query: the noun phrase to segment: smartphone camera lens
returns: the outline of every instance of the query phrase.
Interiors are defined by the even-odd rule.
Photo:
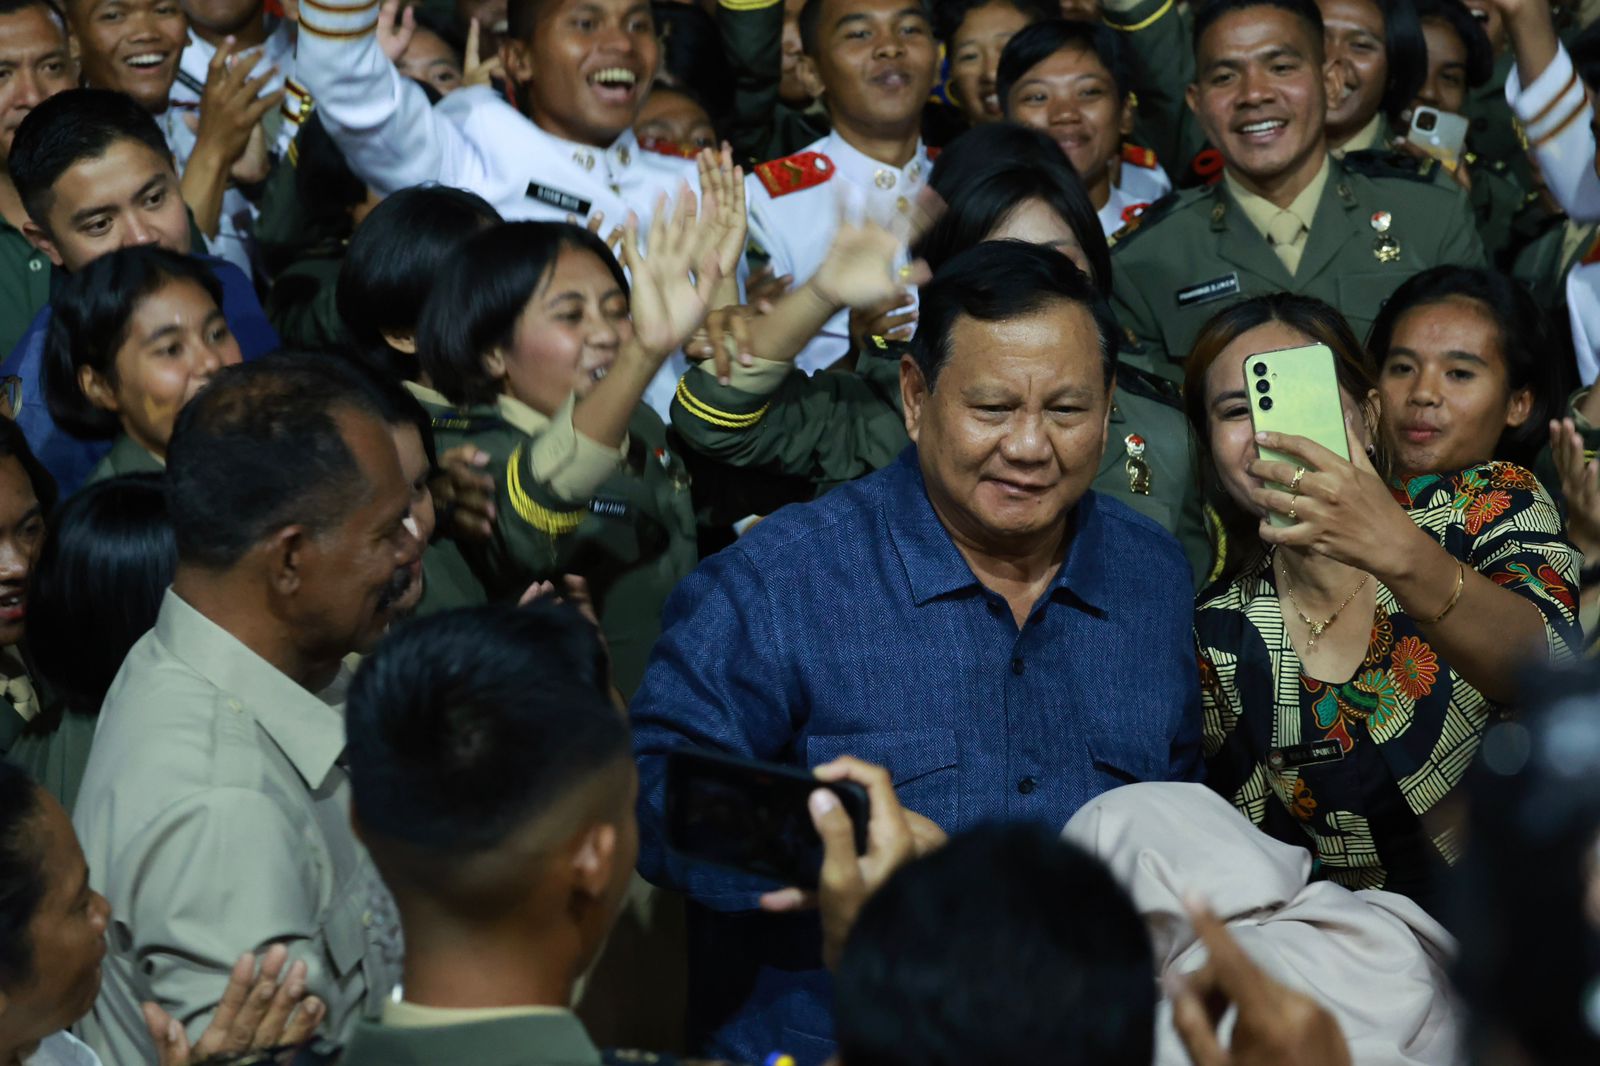
[[[1267,365],[1258,363],[1253,365],[1253,371],[1257,377],[1265,377],[1268,371]]]
[[[1424,110],[1419,112],[1416,121],[1417,128],[1425,132],[1434,130],[1437,124],[1437,117],[1433,112]]]
[[[1273,400],[1269,397],[1263,396],[1259,401],[1259,408],[1264,411],[1268,411],[1272,409],[1273,405]]]
[[[1262,379],[1256,382],[1255,386],[1257,392],[1264,394],[1268,392],[1270,388],[1269,381]]]

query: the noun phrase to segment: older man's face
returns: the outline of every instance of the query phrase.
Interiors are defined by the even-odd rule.
[[[930,392],[913,364],[902,370],[908,434],[917,443],[928,494],[940,518],[958,540],[1001,549],[1055,533],[1095,478],[1105,445],[1112,391],[1105,385],[1098,336],[1092,314],[1080,305],[1059,300],[1028,316],[992,323],[961,316],[950,331],[951,353]]]

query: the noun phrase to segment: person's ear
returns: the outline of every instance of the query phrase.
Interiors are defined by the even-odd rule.
[[[304,585],[308,567],[316,550],[313,539],[303,525],[290,525],[279,530],[260,547],[270,586],[279,597],[288,598],[297,594]]]
[[[507,368],[505,354],[501,348],[496,347],[482,357],[481,362],[484,371],[492,380],[503,381],[507,375]]]
[[[900,383],[905,424],[907,434],[913,443],[917,443],[926,401],[931,391],[921,369],[911,355],[902,355],[900,366]]]
[[[31,219],[24,220],[23,229],[23,234],[32,245],[47,256],[55,267],[61,268],[64,261],[58,249],[46,230]]]
[[[500,47],[500,56],[507,79],[514,89],[519,89],[532,83],[536,73],[536,66],[531,49],[526,41],[508,38],[502,40]]]
[[[796,76],[806,92],[814,100],[820,99],[824,93],[824,85],[819,71],[813,58],[807,54],[802,54],[798,59],[796,67]]]
[[[608,896],[615,878],[615,864],[617,857],[618,831],[616,826],[608,822],[593,824],[580,835],[572,855],[573,884],[576,890],[593,899],[603,899]]]
[[[1532,411],[1533,394],[1531,387],[1526,386],[1512,392],[1509,398],[1506,419],[1506,427],[1511,428],[1519,427],[1526,422]]]
[[[95,407],[116,414],[121,413],[114,389],[103,374],[91,367],[85,366],[78,370],[78,385],[83,395]]]
[[[407,330],[381,330],[381,335],[385,343],[391,348],[402,353],[415,355],[416,351],[415,331]]]
[[[1369,390],[1365,399],[1360,405],[1368,455],[1374,454],[1373,444],[1378,438],[1381,426],[1382,404],[1380,392],[1376,388]]]
[[[1119,131],[1123,137],[1128,137],[1133,133],[1137,107],[1137,95],[1131,91],[1126,94],[1121,110],[1119,125]]]

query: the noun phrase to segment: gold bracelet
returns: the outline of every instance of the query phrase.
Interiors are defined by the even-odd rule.
[[[1448,615],[1458,602],[1464,587],[1465,573],[1465,563],[1458,561],[1458,582],[1453,593],[1448,602],[1440,613],[1431,619],[1415,619],[1420,625],[1431,625],[1439,623]]]

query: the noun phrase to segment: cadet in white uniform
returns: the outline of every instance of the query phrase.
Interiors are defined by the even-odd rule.
[[[760,165],[747,181],[751,245],[769,255],[774,274],[791,276],[798,287],[821,265],[845,206],[881,221],[909,212],[932,167],[919,135],[922,109],[937,74],[938,57],[925,7],[917,0],[809,0],[801,16],[801,33],[806,52],[802,61],[811,64],[820,80],[834,132],[792,156]],[[811,373],[849,355],[848,312],[839,312],[796,359],[796,365]]]

